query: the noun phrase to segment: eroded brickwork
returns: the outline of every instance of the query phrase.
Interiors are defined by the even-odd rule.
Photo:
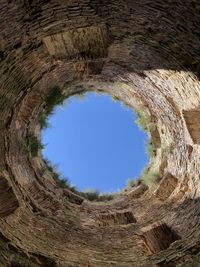
[[[142,0],[96,1],[82,0],[77,1],[49,0],[0,0],[0,28],[0,179],[0,266],[110,267],[197,266],[199,261],[200,215],[199,211],[200,183],[199,115],[200,97],[199,69],[200,59],[199,39],[200,33],[200,5],[198,0],[187,1],[181,0]],[[139,184],[130,192],[111,202],[92,203],[73,193],[57,186],[40,155],[33,157],[27,149],[26,142],[29,135],[39,136],[40,132],[38,120],[45,108],[45,97],[54,86],[60,87],[67,96],[88,91],[107,92],[135,109],[142,110],[149,115],[156,126],[150,131],[150,135],[156,144],[155,155],[149,163],[149,170],[158,170],[162,176],[157,184],[152,188]]]

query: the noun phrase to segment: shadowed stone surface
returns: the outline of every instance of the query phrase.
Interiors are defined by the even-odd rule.
[[[147,227],[147,229],[143,229],[144,233],[143,235],[145,244],[147,247],[147,248],[151,254],[167,249],[170,245],[172,243],[181,238],[171,229],[164,223],[165,224],[160,224]]]
[[[117,1],[93,0],[66,1],[62,0],[0,0],[0,156],[0,267],[14,266],[103,267],[111,267],[198,266],[200,261],[200,178],[199,116],[200,104],[200,84],[199,80],[200,68],[200,4],[199,0],[186,1],[182,0],[121,0]],[[119,198],[109,202],[96,203],[87,201],[70,191],[58,187],[40,155],[33,157],[27,147],[27,140],[31,137],[40,137],[39,117],[45,112],[45,98],[56,85],[67,96],[88,91],[106,92],[133,108],[145,112],[156,127],[151,128],[149,134],[155,144],[154,153],[148,167],[149,171],[157,170],[162,177],[160,181],[149,188],[139,185]]]
[[[174,176],[169,173],[166,173],[160,183],[159,186],[155,192],[155,196],[161,200],[164,200],[168,198],[173,192],[177,186],[178,184],[178,179],[174,177]]]
[[[59,58],[78,59],[82,58],[87,59],[91,58],[94,59],[100,57],[105,57],[107,54],[107,42],[106,38],[107,34],[106,32],[106,28],[101,26],[92,26],[90,27],[80,28],[66,32],[57,34],[51,36],[43,37],[43,41],[45,44],[50,55]]]

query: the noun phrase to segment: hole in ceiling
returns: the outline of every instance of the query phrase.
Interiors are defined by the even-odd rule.
[[[46,145],[43,153],[43,157],[56,164],[59,171],[63,176],[68,178],[70,184],[76,186],[77,190],[82,191],[90,189],[97,190],[103,193],[118,191],[124,188],[128,179],[135,179],[140,176],[141,172],[148,161],[145,149],[145,145],[147,138],[147,134],[140,130],[135,121],[137,117],[131,108],[125,106],[119,101],[114,101],[110,95],[102,94],[90,93],[85,94],[83,100],[76,96],[72,96],[65,101],[64,105],[56,107],[53,114],[48,119],[48,124],[51,126],[46,129],[42,130],[42,143]]]

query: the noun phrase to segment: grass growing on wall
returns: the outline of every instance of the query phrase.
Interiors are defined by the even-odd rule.
[[[42,129],[45,129],[49,127],[49,122],[48,124],[47,119],[48,115],[44,114],[41,114],[38,121]]]
[[[147,132],[149,132],[155,129],[155,127],[156,127],[154,122],[152,122],[150,116],[147,115],[140,111],[138,111],[136,112],[137,116],[136,123],[142,131]],[[154,143],[152,142],[151,138],[149,138],[146,143],[145,146],[146,146],[145,149],[149,159],[152,159],[155,155],[156,157],[156,147]]]
[[[146,132],[149,132],[154,131],[156,126],[154,122],[152,122],[150,116],[140,111],[138,111],[136,112],[137,116],[136,122],[140,129]],[[147,186],[151,187],[157,183],[160,179],[159,173],[155,171],[151,170],[150,171],[148,167],[146,167],[143,171],[140,178]],[[151,138],[149,138],[146,143],[145,145],[145,149],[149,159],[151,159],[150,160],[156,156],[156,146],[153,142]]]
[[[159,173],[155,171],[150,170],[147,168],[145,168],[142,173],[141,177],[141,181],[142,179],[143,181],[147,186],[151,187],[157,183],[160,179]]]
[[[66,97],[62,91],[58,86],[56,86],[52,88],[46,97],[45,102],[45,111],[39,118],[39,123],[42,129],[44,129],[48,127],[49,125],[47,121],[48,116],[54,113],[53,112],[53,111],[56,106],[59,105],[63,104],[63,103],[66,98]]]
[[[62,174],[58,171],[56,166],[51,163],[48,159],[45,159],[46,166],[48,170],[51,174],[53,178],[57,185],[61,188],[65,188],[70,190],[76,194],[88,200],[93,201],[106,201],[111,200],[115,197],[114,196],[113,194],[100,194],[98,190],[89,190],[81,192],[76,189],[76,187],[71,185],[69,179],[66,177],[62,176]]]
[[[101,194],[96,190],[90,190],[83,192],[79,192],[73,185],[72,187],[68,179],[69,178],[64,177],[58,172],[57,168],[53,165],[46,159],[47,168],[51,173],[57,185],[62,188],[66,188],[79,195],[91,201],[101,201],[110,200],[114,198],[114,194]],[[47,120],[48,116],[52,114],[55,106],[63,104],[66,97],[61,89],[57,86],[54,86],[49,92],[45,99],[45,111],[39,118],[39,123],[42,129],[49,127]],[[151,117],[147,114],[142,111],[136,111],[137,117],[136,122],[140,129],[146,132],[153,130],[155,126],[156,127],[154,122],[152,122]],[[146,185],[150,186],[156,183],[159,179],[159,173],[152,171],[148,171],[148,168],[146,168],[141,175],[141,179]],[[35,137],[31,136],[29,139],[29,143],[28,145],[30,150],[33,157],[38,156],[39,151],[44,148],[43,144]],[[146,143],[146,152],[150,160],[151,159],[156,156],[156,146],[152,141],[150,137]],[[137,183],[133,180],[127,180],[127,187],[129,188],[134,187]],[[113,96],[113,101],[119,101],[119,97]],[[77,94],[77,98],[78,96],[84,97],[83,92],[81,95]]]
[[[45,101],[46,103],[46,114],[49,115],[53,113],[53,110],[55,106],[63,104],[64,101],[66,97],[63,93],[61,89],[57,86],[56,86],[52,88],[47,96]]]
[[[39,153],[43,148],[44,150],[44,146],[41,142],[37,137],[31,134],[28,137],[26,145],[32,156],[33,157],[37,157]]]
[[[138,125],[140,129],[144,131],[148,131],[149,130],[149,126],[151,122],[151,121],[150,117],[139,111],[136,112],[137,117],[136,121],[135,121],[137,125]]]
[[[50,162],[49,160],[45,159],[46,166],[48,170],[51,174],[57,185],[62,188],[66,188],[70,189],[70,183],[68,179],[68,178],[62,176],[60,172],[58,172],[57,167],[51,163]]]
[[[105,201],[110,200],[114,198],[113,194],[101,194],[96,190],[90,190],[82,192],[79,192],[76,188],[76,187],[71,185],[69,179],[65,177],[58,171],[56,166],[51,163],[48,159],[44,159],[48,170],[51,174],[58,187],[68,189],[80,196],[81,196],[86,199],[92,201]],[[54,86],[50,91],[47,96],[45,100],[45,112],[40,116],[38,121],[42,129],[46,129],[49,125],[47,121],[49,115],[53,114],[53,111],[56,106],[61,105],[62,105],[66,97],[58,86]],[[31,153],[33,157],[38,155],[39,150],[43,149],[44,147],[36,137],[32,138],[31,136],[30,141],[31,145],[29,147],[31,151]],[[83,99],[85,96],[84,92],[75,95],[78,99]]]
[[[61,89],[57,86],[56,86],[52,88],[48,94],[45,100],[45,113],[41,114],[38,120],[39,123],[42,129],[44,129],[48,127],[49,125],[47,121],[48,116],[52,114],[55,107],[56,106],[62,104],[66,98]],[[38,138],[32,134],[29,134],[25,143],[28,150],[31,153],[32,157],[37,157],[39,153],[43,148],[44,150],[44,146]],[[64,183],[63,181],[60,183]]]
[[[150,159],[156,156],[156,148],[154,144],[151,140],[149,140],[146,142],[146,145],[145,149],[149,159]]]
[[[128,179],[126,182],[126,184],[127,188],[131,188],[135,186],[136,185],[136,181],[132,179]]]

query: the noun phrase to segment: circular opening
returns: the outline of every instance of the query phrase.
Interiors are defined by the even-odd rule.
[[[119,191],[126,187],[128,181],[129,186],[140,175],[141,171],[147,163],[147,155],[145,151],[145,144],[147,139],[147,135],[138,126],[135,122],[137,117],[133,110],[106,94],[86,93],[83,99],[80,99],[80,95],[71,97],[66,100],[63,105],[58,106],[54,109],[54,113],[48,117],[48,124],[51,125],[42,131],[42,143],[46,145],[42,156],[48,160],[48,164],[52,162],[57,165],[57,169],[62,175],[68,179],[71,187],[75,186],[78,191],[89,191],[96,190],[102,193],[109,193]]]

